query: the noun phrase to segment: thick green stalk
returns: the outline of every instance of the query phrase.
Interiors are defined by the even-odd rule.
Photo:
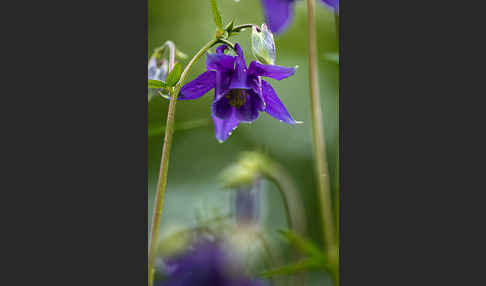
[[[149,245],[148,270],[148,285],[152,286],[154,277],[154,265],[155,257],[160,230],[160,224],[162,216],[162,211],[164,198],[167,182],[168,169],[174,129],[176,103],[179,92],[186,76],[196,61],[210,48],[217,43],[217,39],[213,39],[204,46],[190,61],[182,73],[178,83],[175,87],[170,90],[170,100],[165,132],[164,142],[161,161],[160,170],[157,186],[157,190],[152,221],[152,227]],[[170,57],[169,70],[173,69],[175,50],[174,45],[169,44],[171,56]]]
[[[318,183],[318,189],[323,227],[324,242],[328,251],[335,249],[335,235],[334,222],[332,212],[332,203],[330,189],[328,168],[326,155],[324,131],[323,126],[323,116],[321,108],[318,77],[316,28],[315,21],[315,0],[307,0],[307,9],[308,17],[307,16],[308,43],[309,76],[311,109],[312,117],[313,137],[315,160],[315,166]]]

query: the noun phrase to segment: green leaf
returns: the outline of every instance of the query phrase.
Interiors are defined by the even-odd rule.
[[[172,70],[168,75],[166,79],[166,85],[169,87],[175,86],[179,80],[182,72],[182,67],[180,63],[176,63]]]
[[[233,30],[234,24],[234,20],[233,20],[226,26],[225,30],[229,33]]]
[[[303,271],[316,270],[321,270],[322,268],[319,262],[315,261],[312,259],[304,259],[295,263],[276,268],[265,271],[259,275],[263,278],[270,278],[275,276],[286,275],[292,275]]]
[[[163,82],[162,81],[149,79],[148,82],[148,88],[164,88],[168,86]]]
[[[217,0],[210,0],[212,15],[213,13],[213,18],[215,23],[218,27],[218,28],[222,30],[223,28],[222,20],[221,15],[218,8],[217,4]]]
[[[339,54],[337,53],[329,53],[325,55],[325,58],[329,61],[333,62],[337,64],[339,64]]]
[[[326,255],[324,251],[322,250],[316,245],[311,241],[299,235],[294,232],[287,230],[279,230],[280,233],[288,239],[290,243],[300,250],[303,254],[319,259],[325,260]]]
[[[175,48],[175,56],[180,59],[183,60],[187,59],[188,57],[188,55],[187,55],[181,51],[179,49]]]

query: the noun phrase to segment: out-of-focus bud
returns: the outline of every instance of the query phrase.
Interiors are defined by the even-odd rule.
[[[241,156],[239,161],[232,165],[226,168],[222,173],[221,179],[224,187],[229,188],[233,188],[250,187],[255,183],[256,179],[262,176],[262,171],[266,170],[267,161],[265,157],[261,154],[256,152],[244,152]]]
[[[235,193],[234,208],[235,218],[237,223],[241,225],[246,225],[254,223],[258,221],[260,213],[260,200],[261,202],[260,193],[260,180],[257,179],[252,186],[244,187],[239,188]]]
[[[251,40],[252,38],[252,50],[253,54],[261,63],[266,64],[274,65],[276,56],[275,45],[273,35],[267,27],[266,24],[262,24],[261,29],[257,26],[253,26]]]
[[[159,81],[165,82],[168,72],[168,62],[166,59],[162,59],[158,56],[158,52],[153,56],[152,56],[148,64],[148,79],[157,80],[161,80]],[[162,97],[167,97],[168,92],[162,89],[158,89],[160,90],[155,90],[149,91],[149,101],[160,91],[159,95],[164,96]]]
[[[165,82],[168,72],[168,61],[165,59],[157,59],[157,57],[153,56],[150,60],[148,66],[148,79],[159,80]]]

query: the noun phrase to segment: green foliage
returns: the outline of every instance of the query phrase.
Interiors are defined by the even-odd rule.
[[[325,57],[328,61],[333,62],[337,64],[339,64],[339,54],[337,53],[329,53],[325,55]]]
[[[271,278],[277,276],[298,274],[296,273],[312,270],[318,270],[322,267],[320,267],[320,263],[315,261],[311,259],[303,259],[303,260],[284,266],[276,268],[273,269],[268,271],[264,271],[260,276],[263,278]]]
[[[294,247],[300,251],[306,257],[296,262],[280,267],[269,270],[261,273],[261,277],[268,278],[275,276],[284,275],[290,275],[305,271],[316,270],[328,270],[329,268],[326,257],[326,253],[311,241],[301,236],[296,233],[289,230],[282,230],[278,232],[286,238],[289,243]]]
[[[222,18],[217,5],[217,0],[210,0],[212,15],[213,13],[213,18],[215,23],[220,30],[223,30]]]
[[[158,89],[161,88],[165,88],[168,86],[163,82],[158,80],[154,80],[150,79],[148,81],[148,88],[154,88]]]
[[[172,87],[176,85],[179,80],[181,76],[182,71],[182,67],[180,63],[176,63],[172,70],[168,75],[166,81],[166,85],[170,87]]]

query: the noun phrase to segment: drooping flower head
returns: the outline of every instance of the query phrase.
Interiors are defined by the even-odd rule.
[[[264,282],[244,276],[241,270],[242,265],[239,264],[218,239],[213,241],[203,238],[199,238],[188,250],[168,259],[165,261],[167,278],[163,281],[156,283],[156,286],[192,286],[196,285],[207,286],[265,286]]]
[[[294,74],[296,69],[272,65],[267,65],[252,61],[247,69],[241,46],[237,42],[235,46],[236,56],[226,55],[225,51],[228,47],[224,45],[219,46],[214,54],[208,53],[206,60],[207,71],[182,87],[178,99],[183,100],[190,100],[198,98],[214,88],[214,99],[211,107],[216,136],[219,142],[224,142],[239,123],[250,123],[256,120],[262,111],[283,122],[290,124],[296,124],[278,97],[272,86],[260,77],[269,77],[279,80],[286,78]]]
[[[276,34],[279,34],[286,30],[286,29],[292,20],[294,15],[294,7],[296,0],[261,0],[264,12],[265,19],[271,31]],[[333,9],[335,13],[339,13],[339,0],[320,0],[320,2],[324,4]]]
[[[153,55],[149,61],[148,66],[148,79],[163,81],[163,83],[166,79],[168,72],[168,61],[165,59],[158,60],[156,55]],[[149,90],[149,102],[152,98],[153,94],[157,94],[154,92],[150,93],[151,91]],[[159,90],[163,96],[167,96],[163,91],[162,89]]]

